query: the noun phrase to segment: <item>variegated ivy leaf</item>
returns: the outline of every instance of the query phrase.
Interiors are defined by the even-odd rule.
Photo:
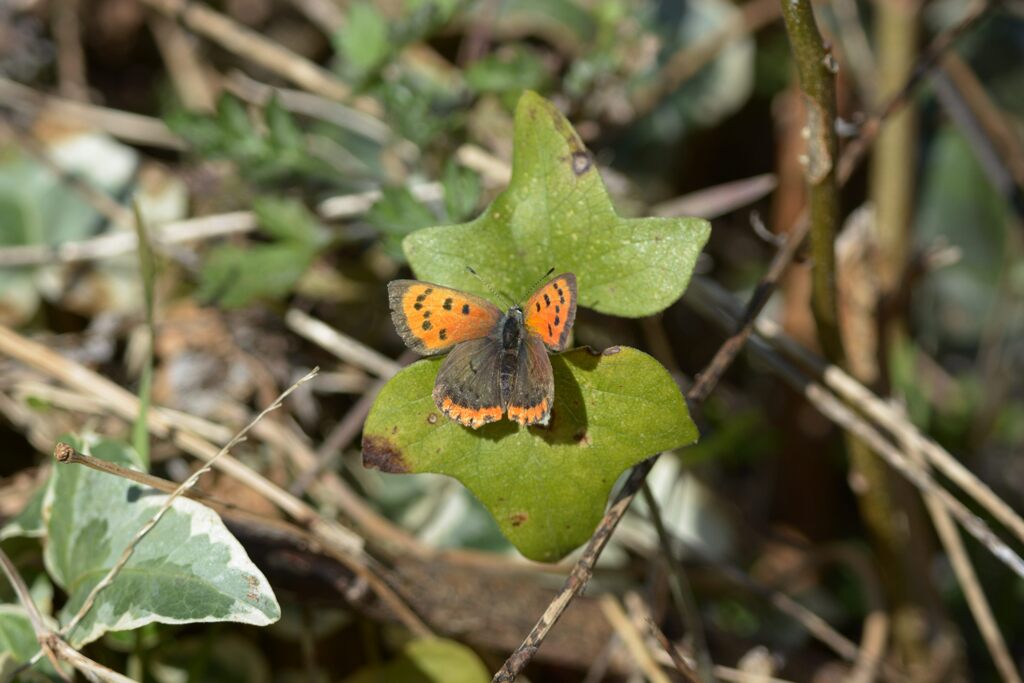
[[[178,498],[164,517],[137,546],[133,555],[111,585],[101,591],[92,609],[69,637],[69,642],[77,648],[98,638],[107,631],[133,629],[152,622],[175,624],[197,622],[230,621],[259,625],[269,624],[280,618],[280,607],[268,582],[215,512],[189,499]],[[166,495],[130,481],[78,465],[56,465],[42,507],[47,530],[44,560],[51,577],[70,596],[59,616],[61,624],[67,624],[79,610],[91,590],[113,566],[137,531],[154,515],[166,499]],[[108,440],[94,440],[90,443],[69,439],[81,451],[131,468],[139,468],[138,456],[127,444]]]

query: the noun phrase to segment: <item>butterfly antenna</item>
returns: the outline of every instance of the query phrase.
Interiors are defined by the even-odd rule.
[[[523,301],[532,294],[538,287],[542,283],[555,271],[555,267],[551,267],[548,271],[541,276],[526,293],[523,298]],[[523,303],[520,300],[519,304]]]
[[[467,265],[466,267],[467,271],[479,280],[491,293],[496,298],[503,299],[511,305],[515,305],[515,302],[506,294],[498,290],[487,280],[481,276],[471,267]]]

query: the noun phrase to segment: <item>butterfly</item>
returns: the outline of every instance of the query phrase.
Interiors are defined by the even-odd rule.
[[[432,394],[434,402],[443,414],[462,425],[474,428],[499,420],[504,416],[524,426],[548,423],[554,399],[554,376],[547,350],[557,352],[565,349],[576,312],[577,286],[574,274],[565,272],[540,287],[523,306],[513,305],[505,314],[490,301],[472,294],[435,284],[412,280],[396,280],[387,284],[392,318],[398,333],[409,348],[423,355],[435,355],[450,351],[440,367]]]

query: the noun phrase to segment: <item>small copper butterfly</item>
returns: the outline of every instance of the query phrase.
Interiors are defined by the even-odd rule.
[[[523,306],[513,305],[506,314],[490,301],[465,292],[421,281],[399,279],[388,284],[390,308],[395,327],[408,347],[423,355],[435,355],[451,351],[439,369],[432,395],[439,410],[454,421],[474,429],[507,416],[523,426],[548,423],[554,398],[554,377],[547,351],[564,351],[576,313],[577,287],[575,274],[565,273],[552,279],[538,289]]]

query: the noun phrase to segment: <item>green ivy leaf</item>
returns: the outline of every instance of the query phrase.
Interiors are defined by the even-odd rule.
[[[45,526],[42,519],[42,504],[46,490],[46,486],[41,486],[33,495],[22,511],[0,528],[0,542],[9,538],[25,537],[38,538],[45,535]]]
[[[551,357],[555,378],[555,401],[549,426],[525,428],[505,420],[472,430],[449,420],[439,413],[430,394],[442,359],[425,359],[401,371],[383,388],[364,426],[363,465],[389,472],[432,472],[451,476],[462,482],[488,509],[508,539],[528,558],[540,561],[556,561],[587,540],[600,519],[613,483],[625,469],[660,451],[694,443],[699,436],[680,391],[668,372],[650,356],[631,348],[614,347],[599,355],[587,349],[578,349]]]
[[[519,46],[510,50],[485,56],[469,65],[464,73],[467,85],[479,93],[517,94],[526,89],[543,89],[549,79],[547,70],[541,57],[523,46]],[[514,98],[510,104],[514,104]]]
[[[328,233],[302,204],[296,201],[271,198],[264,198],[254,202],[254,210],[264,232],[278,240],[271,244],[259,244],[241,248],[229,244],[211,249],[203,265],[198,297],[205,302],[214,302],[226,308],[238,308],[258,299],[279,299],[290,293],[295,284],[307,269],[321,247],[330,239]]]
[[[327,231],[319,224],[316,217],[299,201],[269,197],[256,199],[252,206],[262,230],[276,239],[314,247],[323,246],[328,240]]]
[[[409,642],[399,657],[391,662],[365,667],[345,680],[345,683],[376,683],[383,680],[392,683],[486,683],[492,679],[488,670],[472,649],[455,641],[438,638],[423,638]]]
[[[709,222],[695,218],[622,218],[616,214],[591,156],[574,130],[554,105],[529,90],[522,95],[516,108],[513,171],[510,185],[479,218],[465,224],[429,228],[412,234],[403,241],[406,254],[417,278],[483,294],[480,282],[465,270],[468,264],[502,290],[522,295],[548,268],[576,274],[581,305],[611,314],[637,318],[660,311],[679,298],[687,286],[697,258],[710,234]]]
[[[214,512],[190,499],[178,498],[164,517],[136,547],[135,553],[113,583],[100,593],[93,608],[70,636],[69,642],[77,648],[98,638],[107,631],[133,629],[152,622],[176,624],[198,622],[231,621],[259,625],[269,624],[280,618],[280,608],[269,583]],[[51,577],[70,596],[59,617],[65,625],[83,604],[88,594],[114,564],[137,531],[154,515],[167,496],[125,479],[78,465],[55,466],[42,510],[47,527],[44,561]],[[141,467],[137,454],[124,443],[100,439],[90,444],[71,438],[83,452],[133,468]]]

